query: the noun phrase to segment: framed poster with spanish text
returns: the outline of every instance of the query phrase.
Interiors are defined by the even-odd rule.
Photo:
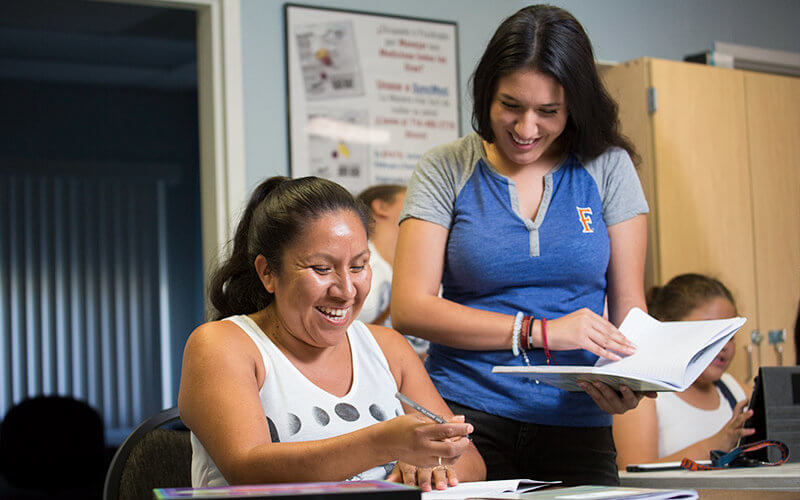
[[[457,24],[450,22],[287,4],[285,10],[286,77],[287,81],[290,172],[292,177],[315,175],[336,181],[355,194],[374,184],[406,183],[422,154],[433,147],[457,139],[460,135],[460,95],[457,46]]]

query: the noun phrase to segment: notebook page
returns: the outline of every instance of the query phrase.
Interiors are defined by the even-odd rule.
[[[486,481],[464,482],[444,490],[435,490],[422,493],[422,500],[435,500],[462,499],[472,497],[490,496],[514,493],[521,493],[560,483],[562,481],[540,481],[528,479],[513,479],[509,480],[496,480]]]
[[[623,375],[644,377],[661,381],[665,381],[675,385],[681,385],[686,366],[688,362],[695,353],[691,346],[678,343],[670,337],[653,332],[653,338],[645,342],[637,344],[637,352],[618,361],[598,362],[597,366],[602,366],[604,370]]]
[[[669,382],[675,385],[680,385],[683,379],[684,368],[695,352],[690,345],[682,344],[675,345],[675,341],[661,332],[661,323],[637,308],[633,308],[620,326],[620,331],[632,342],[637,346],[637,352],[618,361],[611,361],[601,357],[594,366],[622,375],[635,376]]]
[[[710,345],[706,347],[691,360],[684,375],[684,379],[682,385],[687,387],[693,383],[724,347],[730,338],[723,337]]]
[[[464,499],[462,498],[501,493],[511,493],[516,491],[520,481],[519,479],[513,479],[511,480],[479,481],[473,482],[462,482],[455,486],[442,490],[434,490],[422,493],[422,500],[429,500]]]

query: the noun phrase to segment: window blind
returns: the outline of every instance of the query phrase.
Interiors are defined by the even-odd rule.
[[[167,284],[165,192],[164,180],[146,178],[0,173],[0,400],[0,416],[21,399],[37,395],[69,395],[89,403],[102,414],[107,429],[130,429],[149,415],[172,403],[169,357],[162,354],[169,346]]]

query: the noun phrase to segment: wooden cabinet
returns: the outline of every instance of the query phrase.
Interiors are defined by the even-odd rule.
[[[793,336],[793,327],[796,317],[800,292],[800,78],[782,77],[744,72],[752,198],[753,202],[755,264],[758,316],[758,324],[764,334],[768,329],[787,328],[787,348],[784,353],[784,364],[795,364],[795,346]],[[775,358],[770,347],[770,356],[763,359],[772,365]]]
[[[743,381],[747,374],[746,347],[752,330],[788,329],[783,364],[794,364],[793,326],[800,296],[800,79],[733,70],[680,62],[645,58],[602,69],[601,73],[619,105],[623,132],[633,140],[642,158],[639,173],[649,204],[646,285],[663,284],[679,273],[698,272],[720,278],[735,295],[740,314],[749,320],[737,337],[737,354],[730,371]],[[776,365],[776,354],[766,340],[761,345],[761,365]]]

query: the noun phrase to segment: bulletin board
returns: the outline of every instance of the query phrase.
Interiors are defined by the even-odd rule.
[[[461,134],[457,25],[453,22],[393,16],[363,12],[287,4],[284,11],[290,167],[292,178],[313,175],[336,181],[355,194],[374,184],[393,183],[406,184],[422,154],[431,148],[457,139]]]

